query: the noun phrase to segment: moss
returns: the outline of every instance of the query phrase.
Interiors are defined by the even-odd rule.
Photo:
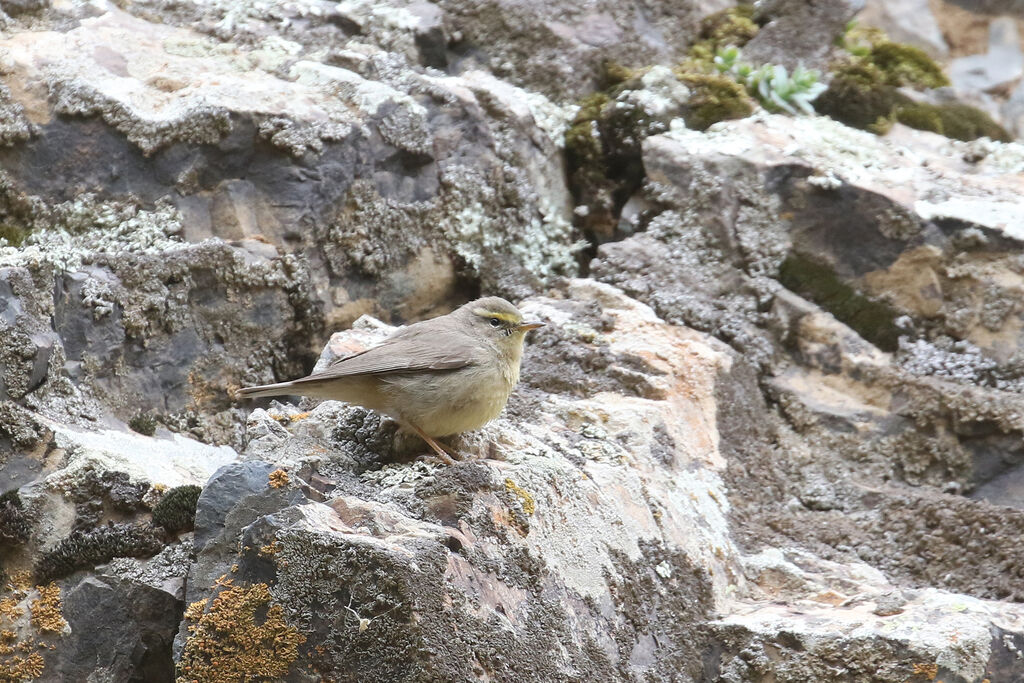
[[[913,104],[913,100],[898,92],[896,88],[886,84],[886,76],[878,67],[868,62],[859,60],[846,63],[835,72],[828,89],[815,100],[815,108],[818,112],[850,126],[864,130],[870,130],[882,119],[890,119],[897,108]]]
[[[644,176],[641,154],[641,141],[650,134],[651,122],[642,110],[631,107],[616,107],[609,92],[597,92],[581,100],[580,109],[566,134],[565,141],[570,188],[577,203],[588,207],[588,214],[583,218],[581,227],[592,236],[608,237],[614,231],[618,210],[640,185]]]
[[[886,84],[893,86],[906,86],[921,89],[930,89],[946,86],[951,83],[940,66],[922,50],[914,46],[885,40],[874,44],[865,59],[880,70],[884,75]]]
[[[31,231],[25,228],[9,223],[0,223],[0,238],[6,241],[9,246],[17,247],[21,247],[29,235]]]
[[[705,71],[710,70],[714,57],[719,49],[731,46],[742,47],[757,34],[759,27],[753,20],[754,5],[742,4],[735,7],[720,11],[705,17],[701,22],[699,35],[700,39],[689,48],[687,61],[683,64],[687,71]]]
[[[889,77],[875,64],[860,60],[845,63],[835,74],[828,89],[814,102],[817,111],[850,126],[880,134],[887,132],[894,120],[913,128],[935,132],[951,138],[968,141],[986,136],[998,141],[1011,141],[1012,136],[983,111],[969,105],[955,103],[940,105],[914,102],[889,83]]]
[[[955,103],[940,105],[933,105],[925,103],[915,103],[898,108],[893,115],[895,120],[913,128],[935,132],[957,140],[968,141],[984,137],[1008,143],[1014,138],[986,113],[970,105]]]
[[[206,683],[232,683],[243,680],[282,680],[288,673],[290,666],[298,657],[298,647],[306,640],[304,636],[286,622],[281,605],[273,603],[267,584],[260,583],[249,587],[234,586],[222,591],[213,601],[208,612],[203,612],[203,605],[194,602],[187,613],[195,623],[188,625],[189,632],[179,664],[178,682],[199,681]]]
[[[684,117],[687,127],[698,130],[704,130],[718,121],[747,117],[753,112],[753,104],[744,87],[730,78],[718,75],[683,72],[677,74],[681,81],[691,89],[688,110]]]
[[[200,486],[186,485],[171,489],[165,493],[153,510],[152,516],[154,524],[163,527],[168,533],[175,534],[192,530],[194,525],[197,502],[202,490]]]
[[[117,557],[148,557],[154,555],[163,548],[164,544],[157,532],[149,527],[120,524],[111,525],[90,531],[75,531],[42,556],[36,565],[35,574],[38,580],[44,583],[70,574],[81,569],[88,569],[107,562]]]
[[[135,432],[148,436],[154,436],[158,423],[156,417],[150,413],[146,412],[140,412],[130,419],[128,426]]]
[[[892,352],[897,349],[899,331],[894,322],[899,313],[886,303],[870,299],[840,280],[832,269],[801,254],[791,253],[780,267],[779,280],[785,287],[816,303],[857,332],[864,338],[883,350]]]
[[[0,546],[7,545],[18,545],[28,540],[31,532],[31,524],[16,490],[12,490],[0,496]]]
[[[607,90],[619,85],[634,78],[637,74],[638,70],[626,67],[612,60],[604,60],[602,63],[601,75],[599,79],[599,86],[601,90]]]

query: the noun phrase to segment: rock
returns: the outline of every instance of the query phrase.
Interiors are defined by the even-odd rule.
[[[857,22],[882,29],[893,41],[910,44],[925,50],[932,58],[941,59],[948,56],[949,48],[928,2],[924,0],[866,0],[864,7],[857,16]]]
[[[864,6],[864,0],[829,0],[825,2],[807,3],[796,0],[772,0],[758,4],[756,16],[759,23],[764,23],[757,35],[743,47],[744,59],[756,64],[763,63],[781,64],[790,69],[800,65],[810,68],[825,69],[835,38],[842,34],[845,26]]]
[[[181,598],[147,585],[115,577],[89,576],[64,592],[62,612],[70,627],[70,633],[60,640],[46,667],[47,678],[54,680],[84,679],[90,677],[96,680],[126,680],[133,677],[143,677],[148,681],[174,681],[174,672],[171,657],[171,646],[177,626],[177,616],[182,608]]]
[[[1021,50],[1019,33],[1016,21],[1007,17],[992,20],[989,27],[988,53],[957,58],[950,63],[949,73],[953,86],[956,90],[970,93],[975,92],[990,92],[1013,87],[1024,74],[1024,54]]]
[[[613,288],[582,280],[569,282],[565,300],[537,298],[523,303],[523,310],[558,324],[537,341],[543,355],[524,368],[524,377],[538,374],[564,344],[601,351],[609,362],[607,391],[577,396],[570,386],[547,385],[538,376],[510,412],[523,422],[500,419],[477,434],[463,436],[459,449],[482,455],[451,468],[378,463],[360,472],[351,468],[349,436],[315,424],[327,415],[315,412],[283,423],[290,436],[261,431],[259,455],[285,463],[279,490],[267,483],[273,466],[254,462],[233,466],[214,477],[200,498],[196,533],[197,565],[189,580],[189,604],[218,594],[217,570],[244,587],[265,584],[307,646],[291,670],[309,665],[321,672],[354,671],[419,680],[433,670],[446,679],[478,675],[549,678],[564,670],[602,679],[648,674],[666,677],[681,667],[697,675],[696,623],[741,580],[734,570],[735,548],[728,543],[716,471],[721,466],[714,437],[713,394],[731,362],[723,347],[698,334],[670,326]],[[284,502],[312,481],[315,472],[335,485],[324,501]],[[366,339],[358,332],[336,334],[331,350]],[[198,646],[184,637],[180,655],[194,666]],[[584,372],[589,361],[584,356],[563,364],[563,373]],[[667,650],[653,647],[650,637],[677,644]],[[644,613],[642,632],[630,620]]]

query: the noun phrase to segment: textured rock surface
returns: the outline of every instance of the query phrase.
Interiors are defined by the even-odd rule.
[[[294,666],[324,673],[346,671],[354,680],[375,673],[394,680],[463,680],[482,676],[505,679],[670,677],[680,670],[696,677],[702,645],[698,624],[739,582],[736,550],[729,541],[713,400],[717,383],[728,380],[731,355],[721,342],[663,323],[648,309],[609,287],[576,280],[564,292],[568,299],[532,299],[523,308],[559,325],[538,335],[536,346],[543,350],[524,370],[534,379],[511,411],[517,421],[502,419],[457,444],[469,459],[452,468],[364,461],[365,434],[377,418],[327,401],[308,414],[265,413],[251,422],[249,451],[264,460],[231,466],[213,478],[199,501],[196,533],[197,565],[188,582],[189,603],[212,597],[226,579],[265,583],[306,638],[307,651]],[[553,386],[542,378],[554,349],[570,344],[586,355],[562,367],[563,376],[587,370],[588,355],[605,360],[604,390],[587,391],[577,382]],[[365,335],[341,334],[332,341],[332,348],[365,342]],[[275,489],[271,471],[277,466],[287,472],[287,483]],[[304,488],[320,495],[295,498]],[[654,647],[668,638],[672,649]],[[243,481],[244,496],[233,490]]]
[[[118,4],[69,1],[4,4],[0,36],[0,677],[18,680],[358,680],[861,681],[1014,681],[1023,670],[1024,310],[1024,147],[981,140],[966,144],[896,126],[881,138],[827,120],[757,114],[698,132],[681,126],[693,92],[674,73],[703,17],[729,2],[345,2],[151,1]],[[373,413],[334,402],[234,403],[234,386],[290,378],[374,343],[400,323],[440,313],[478,293],[505,295],[550,325],[530,336],[519,386],[499,420],[450,442],[466,457],[452,468],[417,460],[424,445]],[[822,65],[831,58],[834,36],[861,2],[760,2],[758,34],[743,59]],[[618,198],[601,203],[566,186],[564,134],[597,81],[625,129],[612,136],[629,154],[599,159]],[[954,56],[964,57],[963,41],[939,17]]]

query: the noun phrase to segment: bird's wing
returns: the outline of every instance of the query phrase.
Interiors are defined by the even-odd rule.
[[[319,382],[328,379],[361,375],[374,375],[415,371],[432,371],[453,370],[472,364],[476,359],[473,346],[468,339],[461,337],[440,338],[428,330],[411,331],[407,329],[389,338],[379,345],[358,353],[337,360],[322,371],[298,380],[293,383]],[[402,332],[414,332],[407,335]]]

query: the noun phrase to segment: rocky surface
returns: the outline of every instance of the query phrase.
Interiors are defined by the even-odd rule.
[[[0,35],[0,678],[14,680],[335,680],[884,681],[1014,681],[1024,676],[1024,444],[1024,147],[1017,143],[962,142],[896,125],[882,137],[821,118],[756,112],[697,132],[683,124],[701,80],[684,85],[674,71],[701,30],[700,20],[729,2],[228,2],[6,2]],[[293,377],[378,341],[397,325],[446,311],[476,294],[502,294],[550,325],[530,335],[519,386],[499,420],[450,441],[462,460],[450,468],[419,460],[424,445],[373,413],[331,401],[235,403],[233,387]],[[837,33],[861,2],[761,3],[750,15],[744,59],[827,67]],[[1005,123],[1001,92],[1015,85],[1012,21],[987,36],[988,56],[973,59],[930,24],[906,24],[920,3],[865,4],[891,34],[952,58],[953,94],[985,90]],[[578,99],[600,87],[623,126],[597,189],[623,198],[591,197],[567,183],[566,131],[580,126]],[[610,77],[627,84],[607,97]]]

